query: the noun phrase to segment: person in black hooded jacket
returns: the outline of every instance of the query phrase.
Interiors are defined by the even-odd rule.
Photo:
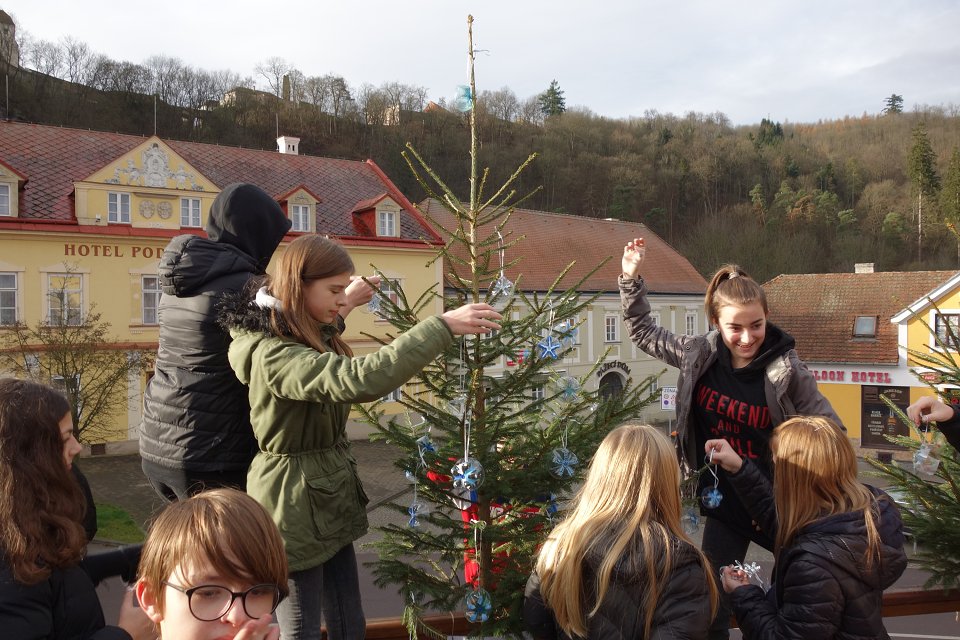
[[[250,424],[247,390],[236,378],[226,357],[231,336],[217,324],[218,306],[223,295],[240,292],[251,278],[264,274],[269,261],[292,224],[276,201],[256,185],[239,183],[226,186],[212,204],[206,227],[207,238],[190,234],[174,237],[162,254],[158,272],[162,288],[158,312],[160,329],[155,371],[144,394],[144,414],[139,442],[143,471],[157,492],[167,500],[181,499],[206,488],[229,486],[244,489],[247,469],[257,449]]]
[[[705,448],[728,475],[730,482],[761,528],[776,539],[772,586],[765,594],[759,586],[751,585],[744,571],[728,565],[721,573],[724,590],[730,593],[735,615],[746,640],[777,640],[783,638],[815,638],[819,640],[860,640],[889,638],[882,621],[882,594],[903,572],[907,565],[900,513],[893,500],[884,492],[858,482],[856,455],[846,434],[833,422],[823,417],[797,417],[777,426],[772,444],[775,482],[773,488],[754,463],[739,456],[724,439],[707,441]]]

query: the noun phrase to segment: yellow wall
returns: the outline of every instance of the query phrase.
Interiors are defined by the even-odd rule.
[[[156,275],[160,255],[170,238],[147,238],[59,231],[53,226],[50,231],[0,231],[0,270],[18,274],[18,312],[20,320],[32,325],[44,318],[47,311],[47,274],[68,272],[82,275],[84,314],[93,307],[111,325],[110,332],[117,342],[133,344],[151,353],[156,353],[159,326],[143,324],[141,305],[142,275]],[[409,299],[416,300],[426,290],[436,285],[440,278],[439,266],[425,266],[434,253],[428,249],[415,249],[347,246],[360,275],[372,275],[374,264],[387,278],[398,279]],[[374,350],[380,345],[362,334],[385,336],[393,327],[362,308],[353,311],[348,317],[346,338],[360,355]],[[141,417],[139,401],[126,414],[116,416],[112,430],[118,440],[135,439]],[[140,398],[145,378],[135,383],[131,393]],[[423,314],[430,315],[440,312],[443,305],[438,301]],[[400,404],[389,403],[387,411],[400,411]]]

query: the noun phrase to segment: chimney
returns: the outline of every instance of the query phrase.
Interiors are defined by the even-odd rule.
[[[298,147],[300,140],[300,138],[289,136],[281,136],[277,138],[278,152],[284,154],[299,155],[298,151]]]
[[[863,273],[874,273],[874,263],[855,263],[854,268],[854,273],[858,274]]]

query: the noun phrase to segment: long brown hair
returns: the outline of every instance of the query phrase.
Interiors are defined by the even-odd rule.
[[[49,577],[51,569],[67,567],[80,561],[86,544],[86,537],[82,524],[86,503],[78,483],[64,461],[64,444],[58,422],[71,411],[65,397],[54,389],[34,382],[7,378],[0,380],[0,538],[5,556],[17,581],[27,585],[39,583]]]
[[[720,308],[730,305],[742,307],[755,302],[759,302],[765,315],[769,313],[764,289],[742,269],[738,265],[728,264],[722,266],[713,276],[706,291],[704,307],[707,318],[710,322],[715,324],[719,315]]]
[[[164,608],[164,584],[178,569],[184,571],[209,564],[223,578],[262,584],[277,584],[282,598],[288,595],[288,565],[282,538],[276,525],[266,511],[256,500],[238,490],[222,488],[202,492],[188,499],[169,504],[153,523],[143,548],[137,576],[155,591],[160,613]]]
[[[706,557],[691,544],[681,525],[680,477],[673,446],[665,436],[649,425],[630,423],[616,428],[605,437],[592,460],[583,485],[575,497],[569,514],[549,535],[535,563],[543,597],[561,628],[570,637],[587,637],[588,619],[598,611],[608,590],[614,568],[624,560],[632,573],[645,575],[640,611],[644,617],[645,636],[649,631],[661,591],[674,566],[674,540],[686,541],[699,556],[705,583],[711,592],[711,611],[716,605],[716,590]],[[585,606],[584,559],[595,554],[603,558],[597,571],[594,593],[587,595],[593,607],[588,612]]]
[[[778,519],[776,542],[777,551],[787,547],[802,528],[817,520],[839,513],[861,511],[866,525],[869,552],[866,561],[868,567],[879,552],[880,539],[875,520],[879,513],[875,498],[858,479],[856,454],[846,434],[832,421],[823,417],[805,416],[790,419],[776,427],[771,445],[774,471],[774,495]]]
[[[311,281],[346,274],[353,274],[355,270],[353,262],[343,245],[329,238],[318,235],[300,236],[291,243],[277,261],[274,275],[268,279],[268,291],[281,302],[281,310],[272,310],[271,319],[274,331],[280,334],[284,333],[278,320],[278,313],[294,338],[320,352],[329,351],[321,324],[311,316],[306,307],[304,289]],[[338,331],[333,331],[329,343],[335,353],[352,356],[352,351],[347,343],[340,338]]]

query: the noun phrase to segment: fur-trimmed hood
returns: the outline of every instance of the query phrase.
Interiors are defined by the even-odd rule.
[[[222,298],[218,314],[218,323],[228,332],[239,330],[281,337],[289,337],[293,335],[280,312],[282,302],[268,293],[265,278],[252,279],[244,290],[237,294],[228,294]],[[336,325],[323,325],[324,332],[342,333],[345,328],[344,319],[338,315]]]

